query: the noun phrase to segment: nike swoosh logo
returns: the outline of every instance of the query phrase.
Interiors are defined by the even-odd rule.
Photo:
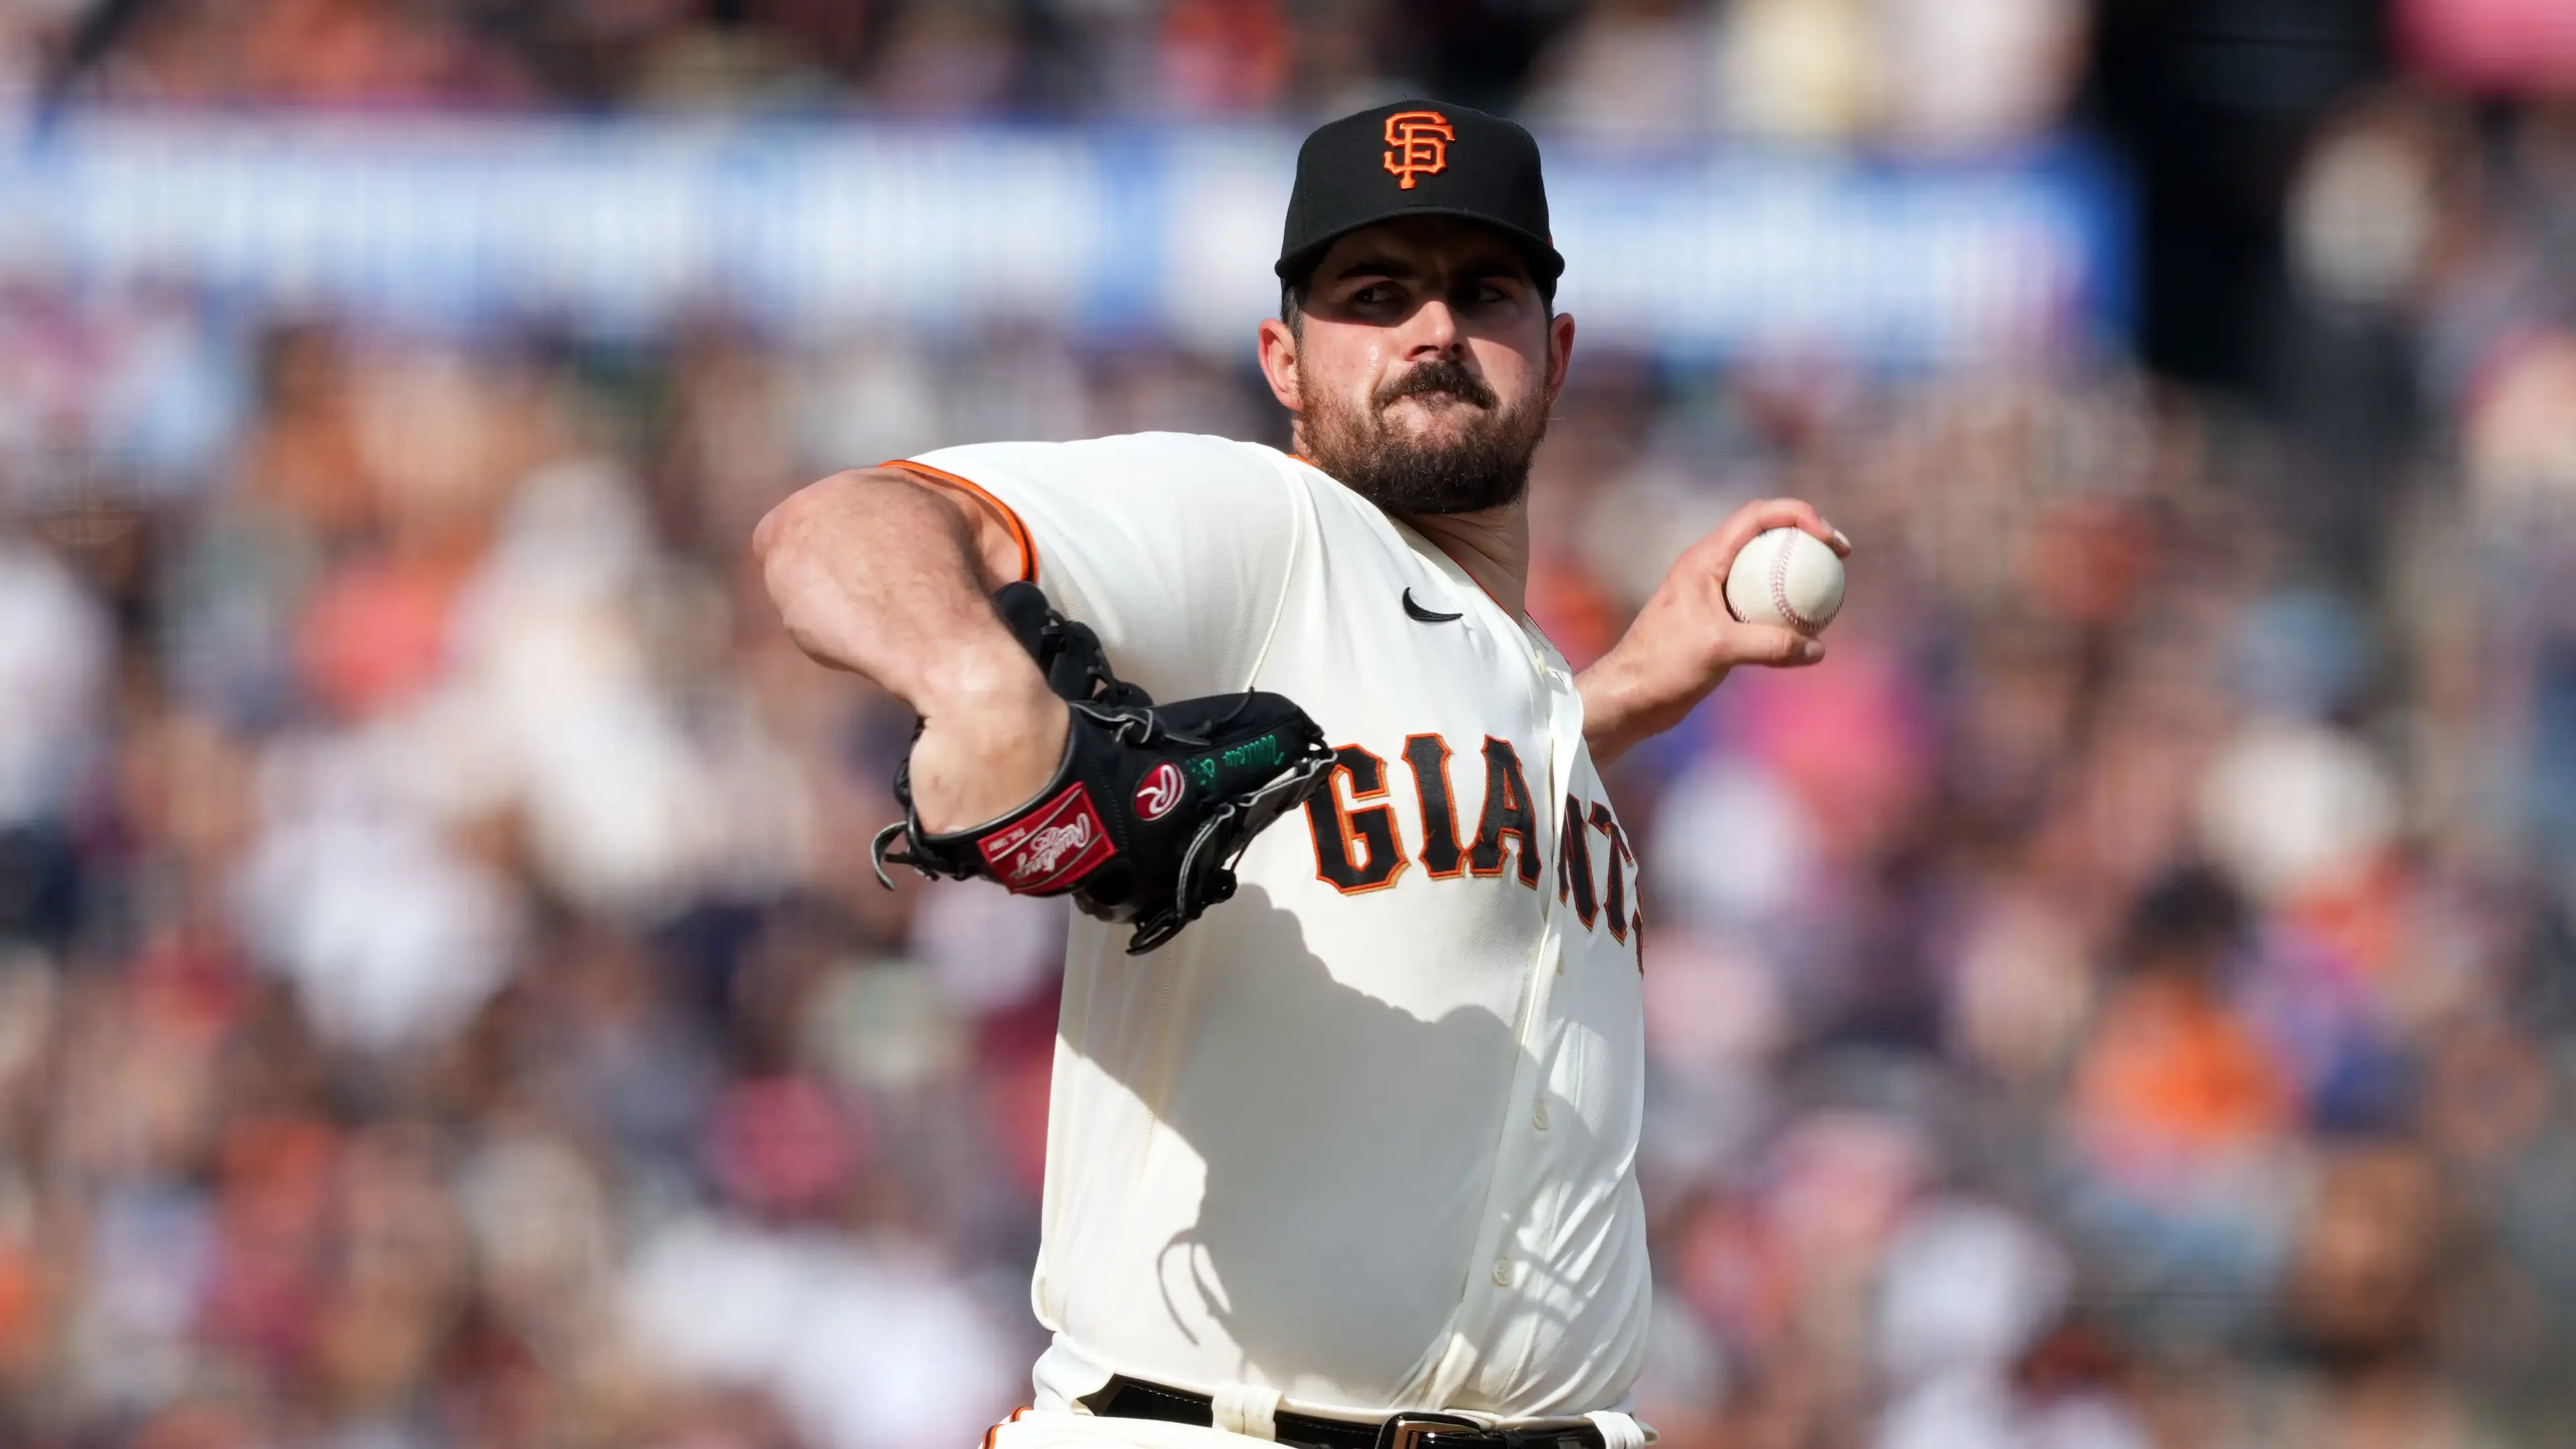
[[[1423,623],[1436,623],[1456,621],[1463,617],[1463,613],[1445,613],[1431,610],[1414,600],[1408,586],[1402,593],[1402,603],[1405,611],[1410,618]]]

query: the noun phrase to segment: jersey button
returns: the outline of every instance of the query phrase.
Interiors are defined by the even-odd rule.
[[[1545,1101],[1541,1098],[1536,1104],[1533,1114],[1533,1125],[1537,1130],[1544,1131],[1548,1129],[1550,1124],[1547,1106]]]
[[[1508,1260],[1498,1259],[1493,1268],[1492,1281],[1498,1286],[1509,1286],[1512,1280],[1512,1267]]]

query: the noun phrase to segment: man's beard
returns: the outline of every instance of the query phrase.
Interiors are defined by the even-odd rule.
[[[1526,488],[1533,455],[1546,430],[1548,401],[1544,390],[1535,390],[1513,409],[1498,411],[1494,391],[1457,362],[1444,358],[1425,363],[1376,389],[1364,414],[1331,397],[1307,402],[1302,441],[1305,453],[1322,471],[1390,513],[1402,515],[1455,514],[1499,507],[1519,500]],[[1386,411],[1404,397],[1440,390],[1452,395],[1446,413],[1473,406],[1476,411],[1453,441],[1439,442],[1399,435],[1390,425]]]

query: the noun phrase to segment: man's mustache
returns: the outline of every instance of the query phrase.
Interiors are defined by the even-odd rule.
[[[1496,394],[1461,364],[1451,359],[1441,358],[1422,364],[1400,377],[1380,386],[1372,397],[1374,408],[1381,411],[1402,398],[1436,391],[1445,392],[1482,409],[1491,410],[1499,402]]]

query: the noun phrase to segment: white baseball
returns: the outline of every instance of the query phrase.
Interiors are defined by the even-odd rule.
[[[1845,569],[1841,558],[1824,542],[1794,527],[1774,527],[1753,537],[1734,558],[1723,591],[1731,612],[1742,622],[1785,625],[1811,637],[1826,627],[1840,610],[1845,593]]]

